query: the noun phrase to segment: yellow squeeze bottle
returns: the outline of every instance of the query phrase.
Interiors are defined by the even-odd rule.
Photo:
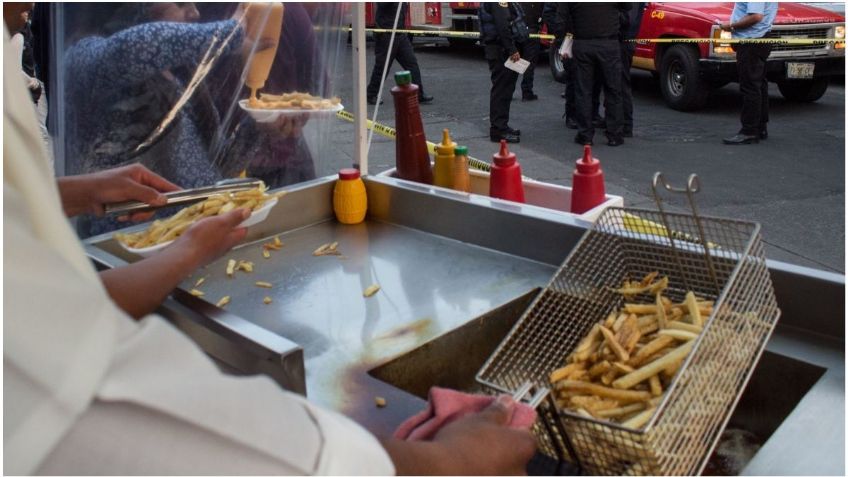
[[[449,129],[444,129],[442,143],[436,145],[436,153],[434,169],[434,185],[449,188],[453,188],[453,172],[456,144],[450,139]]]
[[[364,220],[367,210],[367,195],[364,183],[360,177],[360,171],[352,168],[348,168],[339,170],[339,178],[334,186],[333,203],[334,211],[337,218],[342,224],[356,224],[360,223]]]
[[[453,171],[453,189],[459,191],[466,192],[470,192],[470,178],[468,166],[467,147],[465,146],[457,146],[455,149],[455,155]]]
[[[251,93],[249,104],[254,107],[257,101],[256,94],[257,90],[263,88],[268,77],[275,58],[283,23],[284,7],[282,3],[248,3],[245,13],[247,24],[247,36],[254,41],[269,44],[274,46],[260,50],[254,51],[249,61],[248,73],[245,82]]]

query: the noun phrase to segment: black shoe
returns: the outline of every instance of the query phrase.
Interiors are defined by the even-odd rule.
[[[768,139],[768,132],[766,128],[764,127],[760,130],[759,134],[759,138],[760,140],[764,140]]]
[[[419,103],[422,104],[426,104],[431,102],[435,99],[431,96],[423,95],[420,95],[419,98]]]
[[[620,145],[624,144],[624,140],[622,137],[612,136],[608,136],[607,146],[616,147]]]
[[[748,135],[739,133],[731,137],[723,139],[723,143],[727,145],[736,145],[751,144],[755,144],[759,142],[759,137],[756,135]]]
[[[522,97],[522,101],[531,101],[538,100],[538,95],[532,92],[528,92],[530,93],[523,93]]]
[[[626,138],[631,138],[633,137],[633,133],[632,129],[627,129],[623,130],[622,136]]]
[[[574,118],[568,117],[567,117],[565,121],[565,124],[566,128],[571,129],[578,129],[578,124]]]
[[[493,142],[500,142],[500,140],[506,140],[507,143],[519,143],[521,138],[517,135],[510,132],[498,133],[494,132],[490,132],[490,140]]]
[[[368,96],[367,99],[367,103],[371,105],[376,105],[377,103],[377,97],[375,96]],[[383,104],[384,101],[383,102],[381,99],[380,104]]]
[[[521,131],[518,129],[514,129],[510,127],[508,127],[507,130],[507,132],[514,135],[519,136],[521,135]]]
[[[594,118],[592,122],[592,124],[593,128],[598,129],[606,129],[606,125],[605,118],[599,118]]]
[[[593,141],[584,137],[579,134],[575,136],[574,141],[575,143],[583,145],[593,145]]]

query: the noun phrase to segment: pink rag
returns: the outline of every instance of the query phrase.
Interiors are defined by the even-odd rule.
[[[430,440],[444,426],[466,415],[480,412],[489,406],[497,398],[493,396],[475,395],[464,393],[449,389],[434,387],[430,389],[428,403],[424,410],[403,422],[394,433],[394,437],[405,440]],[[536,420],[536,412],[531,406],[521,403],[517,403],[513,408],[513,412],[508,424],[510,428],[521,429],[529,429]]]

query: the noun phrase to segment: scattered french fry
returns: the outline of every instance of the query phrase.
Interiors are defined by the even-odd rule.
[[[388,404],[385,398],[377,396],[376,398],[375,396],[375,405],[380,408],[384,407]]]
[[[270,256],[270,252],[266,249],[263,249],[262,254],[265,259],[269,259],[271,255]]]
[[[192,288],[189,293],[194,296],[199,297],[203,296],[206,294],[204,292],[195,288]]]
[[[263,298],[263,303],[266,304],[266,305],[271,303],[272,301],[273,300],[269,297],[267,296]]]
[[[201,277],[203,278],[198,279],[195,284],[194,287],[197,288],[201,286],[204,282],[206,277]]]
[[[363,292],[363,296],[366,297],[370,297],[376,293],[380,290],[380,286],[375,284],[366,288]]]
[[[226,275],[229,277],[233,277],[236,265],[236,261],[233,259],[229,259],[227,264],[226,271]]]
[[[230,301],[230,296],[225,296],[221,298],[216,304],[217,307],[222,307],[227,305]]]
[[[273,286],[271,283],[263,281],[256,281],[255,284],[257,287],[268,288],[272,288]]]

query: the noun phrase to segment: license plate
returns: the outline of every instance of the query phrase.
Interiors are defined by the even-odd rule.
[[[796,63],[790,62],[786,64],[787,70],[787,78],[792,79],[806,79],[813,78],[815,63]]]

